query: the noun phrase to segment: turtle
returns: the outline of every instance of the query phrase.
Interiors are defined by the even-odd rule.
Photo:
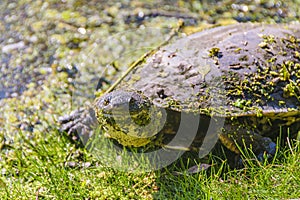
[[[157,148],[174,149],[200,152],[204,155],[212,149],[215,144],[219,143],[236,155],[240,155],[243,148],[250,148],[257,158],[272,157],[276,151],[276,138],[281,134],[287,134],[295,139],[300,129],[300,31],[299,24],[281,24],[239,23],[232,25],[215,27],[183,37],[160,48],[128,73],[113,90],[95,98],[94,102],[92,107],[80,109],[68,115],[59,118],[62,130],[75,140],[81,138],[84,143],[90,138],[96,128],[102,128],[105,137],[109,138],[122,147],[142,149],[146,151]]]

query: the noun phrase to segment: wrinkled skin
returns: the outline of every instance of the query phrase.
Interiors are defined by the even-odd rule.
[[[214,130],[216,136],[223,145],[236,154],[240,153],[236,145],[250,147],[260,160],[264,154],[272,156],[277,151],[274,141],[279,134],[280,126],[285,134],[287,126],[294,138],[300,128],[300,58],[299,54],[300,32],[299,25],[266,25],[238,24],[204,31],[184,38],[159,50],[141,65],[136,67],[117,87],[115,91],[96,99],[89,116],[93,123],[88,123],[84,110],[59,120],[64,124],[62,129],[71,135],[78,134],[84,137],[92,131],[96,121],[106,132],[108,136],[124,146],[141,147],[150,145],[191,150],[199,149],[202,144],[210,123],[224,120],[221,128]],[[187,146],[185,142],[179,143],[175,146],[168,146],[168,142],[176,135],[182,114],[200,116],[199,127],[196,136],[192,145]],[[150,127],[148,134],[135,126]],[[158,115],[148,114],[152,108]],[[185,136],[189,138],[188,123]],[[159,127],[157,131],[152,127]],[[132,126],[126,122],[137,125]],[[152,123],[153,126],[146,126]]]

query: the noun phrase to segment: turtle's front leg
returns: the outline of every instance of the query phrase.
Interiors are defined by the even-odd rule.
[[[60,130],[67,133],[68,137],[73,141],[79,142],[83,145],[85,145],[87,141],[94,133],[94,132],[99,125],[99,124],[95,115],[93,108],[82,108],[72,112],[70,115],[59,117],[58,121],[61,125],[61,126]]]

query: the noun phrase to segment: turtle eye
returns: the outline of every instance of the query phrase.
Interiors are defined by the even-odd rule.
[[[129,102],[129,111],[131,118],[135,124],[142,126],[144,126],[150,123],[151,119],[149,111],[150,107],[149,106],[146,102],[141,102],[134,99]]]

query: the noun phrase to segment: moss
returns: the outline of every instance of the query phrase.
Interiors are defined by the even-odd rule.
[[[248,61],[249,59],[247,55],[245,55],[241,57],[240,56],[239,61]]]
[[[234,106],[242,109],[242,110],[246,109],[250,106],[252,105],[252,101],[250,100],[241,99],[237,99],[233,104]]]
[[[214,48],[209,49],[209,57],[219,57],[220,55],[220,48],[216,47],[212,47]]]
[[[300,60],[300,53],[297,51],[294,52],[294,57]]]
[[[299,47],[295,50],[297,45],[293,43],[297,40],[293,37],[279,38],[272,35],[262,35],[263,41],[257,46],[263,50],[262,52],[268,59],[257,65],[257,72],[255,73],[245,74],[245,79],[240,79],[238,73],[230,72],[222,79],[226,84],[227,94],[232,100],[231,105],[241,109],[252,109],[257,106],[265,105],[267,102],[274,101],[274,97],[270,95],[275,91],[282,90],[284,94],[284,98],[291,98],[299,93],[299,80],[300,66],[296,60],[297,58],[293,56],[297,54]],[[282,60],[275,51],[286,52],[287,58],[291,58],[290,60],[286,59]],[[295,48],[291,49],[289,44],[292,44]],[[270,52],[275,55],[269,58]],[[277,102],[279,107],[284,104]]]
[[[233,51],[238,54],[239,53],[240,53],[242,49],[241,48],[237,48]]]
[[[283,95],[285,98],[294,97],[292,96],[298,97],[299,101],[300,100],[299,95],[300,89],[299,84],[297,87],[296,83],[291,81],[291,82],[284,87],[283,90],[284,91]]]
[[[259,47],[263,48],[267,48],[268,47],[268,43],[264,41],[260,43],[259,46]]]

